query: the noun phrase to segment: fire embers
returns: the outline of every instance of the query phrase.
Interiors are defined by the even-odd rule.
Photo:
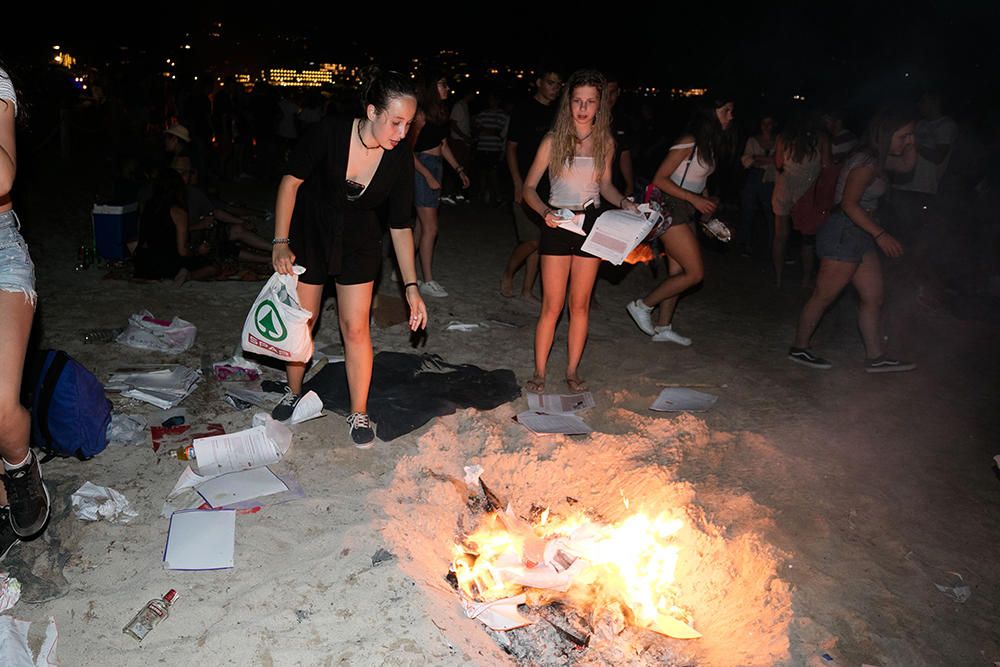
[[[509,505],[506,510],[492,512],[484,518],[480,527],[457,547],[452,569],[468,617],[477,618],[494,630],[507,630],[532,623],[517,607],[525,604],[559,630],[586,643],[591,636],[612,639],[628,626],[643,627],[673,638],[688,639],[702,636],[691,627],[691,615],[679,605],[680,591],[673,578],[679,552],[674,538],[684,525],[681,520],[665,512],[653,517],[638,511],[613,524],[599,523],[579,512],[565,519],[554,519],[546,510],[533,525],[515,514]],[[586,619],[584,632],[555,624],[545,612],[554,606],[573,608],[575,616]]]

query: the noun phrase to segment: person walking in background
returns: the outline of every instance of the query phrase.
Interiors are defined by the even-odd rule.
[[[820,228],[817,237],[817,252],[820,258],[820,267],[813,293],[801,311],[794,342],[788,354],[790,360],[812,368],[829,369],[833,364],[809,350],[810,340],[824,313],[848,284],[852,284],[859,294],[858,321],[866,352],[864,367],[868,374],[914,370],[916,365],[885,356],[880,318],[884,299],[884,283],[879,251],[892,259],[903,255],[903,246],[879,223],[876,213],[880,199],[888,189],[888,172],[907,173],[914,168],[916,158],[913,115],[896,110],[882,111],[872,121],[864,139],[846,161],[841,171],[834,200],[838,207]]]
[[[513,279],[516,272],[524,265],[524,280],[520,294],[522,298],[537,301],[533,291],[539,264],[538,250],[543,220],[523,201],[524,179],[533,162],[542,139],[551,128],[556,108],[554,102],[558,99],[562,86],[561,74],[553,69],[541,68],[535,81],[536,92],[528,101],[515,109],[511,116],[506,147],[506,161],[513,185],[513,201],[512,206],[517,242],[508,260],[501,278],[500,294],[505,297],[514,297]],[[547,198],[549,191],[548,174],[543,173],[536,187],[536,192],[543,201]]]

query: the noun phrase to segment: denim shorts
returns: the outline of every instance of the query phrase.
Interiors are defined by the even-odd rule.
[[[820,258],[861,264],[864,255],[877,250],[877,245],[871,235],[853,223],[845,213],[838,209],[831,213],[827,219],[820,227],[816,235],[816,253]]]
[[[16,214],[12,211],[0,212],[0,291],[22,293],[28,302],[34,307],[37,297],[35,285],[34,265],[30,257],[27,245],[19,232],[20,225]]]
[[[438,208],[440,203],[441,189],[434,190],[430,188],[427,181],[421,173],[415,171],[415,207]],[[416,157],[440,184],[443,177],[443,160],[442,156],[423,153],[417,153]]]

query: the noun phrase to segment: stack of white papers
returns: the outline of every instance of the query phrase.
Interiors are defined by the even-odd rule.
[[[144,371],[137,369],[124,369],[113,374],[106,385],[108,390],[119,390],[123,396],[137,399],[151,404],[163,409],[173,408],[194,391],[201,375],[193,369],[183,366],[175,365],[170,367]]]
[[[662,216],[647,204],[639,206],[640,214],[618,209],[606,211],[598,217],[589,235],[581,247],[582,250],[619,266],[637,245],[642,242]]]
[[[678,387],[663,389],[654,403],[650,406],[649,410],[669,412],[696,412],[705,411],[712,407],[719,400],[717,396],[686,388]]]
[[[235,510],[187,510],[174,513],[171,517],[163,560],[165,569],[178,570],[205,570],[234,568]]]
[[[550,414],[570,414],[596,406],[592,393],[588,391],[575,394],[542,394],[528,393],[527,397],[529,410]]]
[[[550,414],[529,410],[520,413],[516,416],[516,420],[535,434],[557,434],[574,435],[587,434],[593,431],[583,420],[573,414]]]

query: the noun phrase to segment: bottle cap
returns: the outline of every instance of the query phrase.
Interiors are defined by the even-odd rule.
[[[171,589],[164,595],[163,599],[169,603],[173,603],[174,599],[175,599],[177,594],[175,589]]]

